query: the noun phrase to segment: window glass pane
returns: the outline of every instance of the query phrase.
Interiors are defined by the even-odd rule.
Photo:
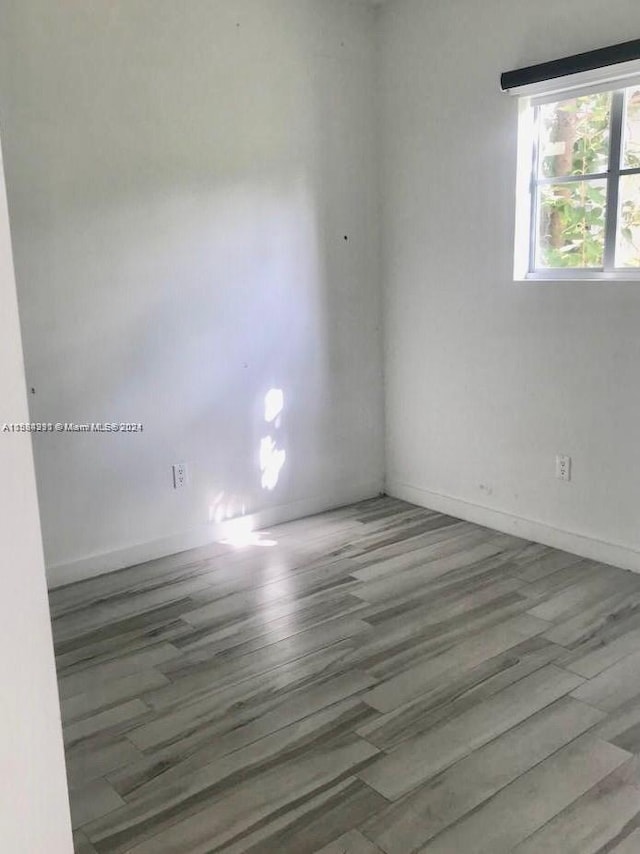
[[[640,168],[640,86],[627,89],[625,93],[625,106],[623,126],[623,153],[622,164],[623,168]]]
[[[539,109],[539,170],[541,177],[559,177],[607,172],[609,155],[609,136],[612,92],[602,92],[542,105]]]
[[[538,189],[538,209],[537,213],[538,233],[536,260],[536,268],[586,268],[603,266],[604,249],[606,193],[606,179],[580,181],[558,184],[541,185]]]
[[[619,192],[619,211],[616,256],[616,267],[640,267],[640,175],[627,175],[620,177]]]

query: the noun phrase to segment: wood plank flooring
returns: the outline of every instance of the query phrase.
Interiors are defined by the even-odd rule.
[[[76,851],[82,854],[260,854],[412,854],[417,851],[456,854],[594,854],[640,852],[640,576],[384,497],[275,528],[263,537],[272,547],[212,545],[55,590],[50,593]]]

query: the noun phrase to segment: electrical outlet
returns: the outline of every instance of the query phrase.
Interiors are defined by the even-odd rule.
[[[556,455],[556,478],[567,482],[571,480],[571,457],[567,455]]]
[[[187,477],[187,473],[186,464],[182,463],[172,465],[173,479],[173,483],[174,489],[178,489],[182,488],[186,485]]]

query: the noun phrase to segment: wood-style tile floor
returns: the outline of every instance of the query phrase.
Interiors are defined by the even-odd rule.
[[[640,852],[640,576],[385,498],[273,528],[264,538],[277,545],[214,545],[52,591],[51,597],[76,849],[83,854],[209,854],[215,852],[406,854],[410,852],[583,854]]]

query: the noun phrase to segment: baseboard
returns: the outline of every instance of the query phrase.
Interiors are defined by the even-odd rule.
[[[522,517],[397,481],[391,480],[386,483],[386,492],[391,496],[471,522],[506,533],[576,554],[580,556],[640,573],[640,552],[631,548],[581,534],[556,528],[545,523]]]
[[[149,542],[135,544],[116,550],[91,555],[74,561],[47,566],[46,572],[49,589],[55,588],[152,560],[214,543],[223,537],[223,528],[218,524],[213,523]],[[374,482],[341,489],[331,496],[313,497],[264,509],[248,516],[256,530],[334,509],[379,495],[383,489],[383,481]]]

